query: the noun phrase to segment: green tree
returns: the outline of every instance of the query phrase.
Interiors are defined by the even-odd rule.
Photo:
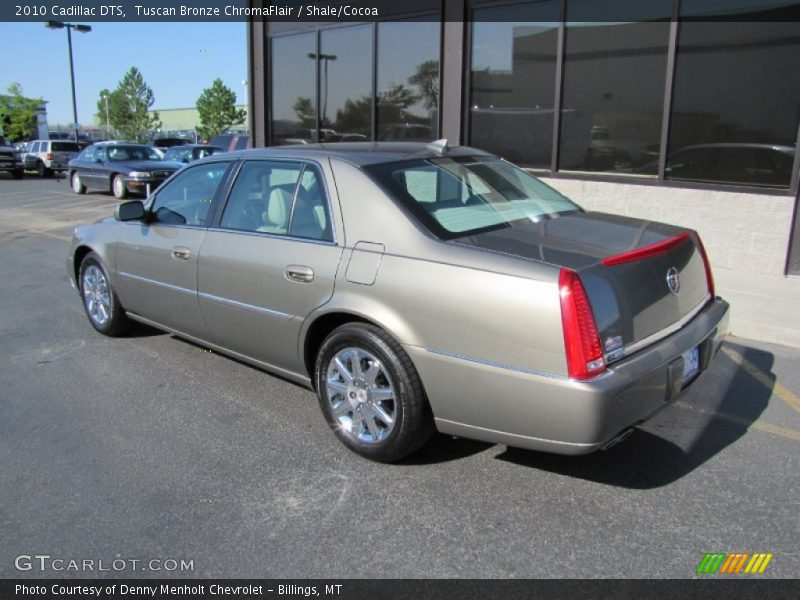
[[[311,100],[309,97],[299,96],[292,107],[296,114],[302,128],[308,129],[312,128],[316,128],[316,113]]]
[[[205,138],[209,139],[226,131],[232,126],[244,123],[246,112],[242,109],[236,109],[236,94],[221,81],[218,77],[213,82],[211,88],[205,88],[196,102],[200,123],[198,130]]]
[[[24,97],[20,83],[13,83],[7,89],[7,95],[0,97],[0,125],[5,136],[16,142],[29,139],[36,126],[37,120],[37,112],[43,101],[41,98],[33,99]]]
[[[145,143],[153,130],[160,128],[161,124],[158,113],[149,111],[154,102],[154,96],[151,88],[147,85],[138,69],[133,66],[125,75],[118,85],[116,89],[109,94],[109,120],[112,128],[116,130],[123,139]],[[105,115],[105,101],[101,96],[98,101],[98,110],[102,106],[101,114]]]
[[[438,107],[439,91],[439,60],[429,60],[421,63],[417,66],[415,74],[408,78],[409,83],[418,87],[426,109],[434,109]]]

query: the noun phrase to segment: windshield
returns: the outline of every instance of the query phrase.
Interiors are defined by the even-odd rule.
[[[135,146],[129,145],[127,146],[112,146],[108,148],[108,161],[150,160],[159,161],[162,159],[155,150],[146,146]]]
[[[580,210],[578,206],[533,176],[509,163],[493,157],[457,157],[406,161],[369,166],[365,169],[418,218],[433,233],[443,239],[451,239],[480,232],[521,225]]]

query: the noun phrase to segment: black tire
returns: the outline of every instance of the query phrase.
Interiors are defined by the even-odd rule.
[[[49,176],[49,170],[42,161],[39,161],[37,165],[38,174],[40,178],[45,178]]]
[[[76,194],[85,194],[87,188],[82,182],[78,173],[73,171],[70,178],[71,187]]]
[[[13,170],[12,175],[13,179],[18,180],[22,179],[24,174],[24,170],[18,169],[20,170]]]
[[[395,462],[411,454],[427,442],[435,430],[432,413],[419,376],[410,359],[398,342],[378,327],[363,323],[349,323],[336,328],[324,341],[320,347],[315,365],[315,379],[320,406],[328,424],[342,443],[354,452],[366,458],[381,462]],[[394,396],[389,405],[393,413],[393,425],[384,439],[362,441],[344,427],[334,412],[334,402],[338,401],[340,406],[346,406],[344,395],[334,393],[332,401],[328,388],[328,374],[335,356],[350,349],[357,349],[377,359],[387,376],[383,381],[394,389]],[[366,419],[362,423],[366,433]],[[374,402],[370,396],[369,403]]]
[[[127,198],[128,192],[127,188],[123,179],[121,175],[115,175],[112,179],[111,186],[112,192],[115,197],[120,200]]]
[[[116,293],[111,284],[106,270],[99,258],[94,252],[90,252],[82,260],[79,271],[78,285],[85,312],[91,325],[99,332],[105,335],[113,337],[119,336],[125,333],[130,329],[131,323],[120,304]],[[106,311],[108,317],[104,320],[98,320],[96,312],[93,316],[88,296],[91,292],[91,284],[86,281],[87,271],[91,275],[100,272],[106,284],[102,286],[107,290],[108,298],[104,305],[107,304]]]

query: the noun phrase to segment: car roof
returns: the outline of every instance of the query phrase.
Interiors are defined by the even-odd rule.
[[[338,158],[359,166],[418,159],[459,156],[492,156],[488,152],[464,146],[448,147],[445,139],[430,143],[418,142],[343,142],[281,146],[234,151],[223,155],[217,154],[213,157],[232,156],[240,158],[294,158],[303,159],[329,157]]]

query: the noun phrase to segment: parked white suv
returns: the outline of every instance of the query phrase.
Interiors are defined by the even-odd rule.
[[[68,162],[79,154],[80,148],[77,142],[61,140],[36,140],[29,143],[23,158],[23,162],[25,170],[37,170],[41,177],[46,177],[55,172],[65,172]]]

